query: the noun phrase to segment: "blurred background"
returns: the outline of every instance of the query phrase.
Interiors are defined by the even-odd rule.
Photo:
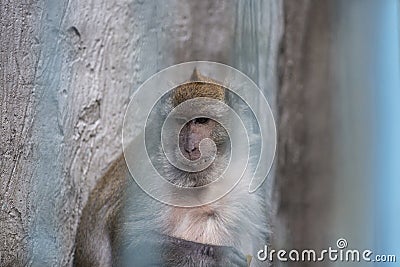
[[[96,0],[82,1],[72,0],[0,1],[0,130],[0,266],[71,266],[77,222],[90,191],[109,165],[122,152],[121,135],[123,116],[130,96],[145,80],[158,71],[173,64],[195,60],[209,60],[231,65],[251,77],[264,92],[274,112],[278,131],[278,149],[274,166],[269,178],[273,202],[273,248],[322,249],[335,247],[338,238],[345,238],[352,249],[371,249],[375,254],[396,255],[397,263],[291,262],[275,262],[274,266],[396,266],[400,260],[400,85],[400,0],[325,0],[183,1]]]

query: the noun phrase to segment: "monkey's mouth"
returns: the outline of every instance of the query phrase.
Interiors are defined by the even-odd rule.
[[[186,171],[192,173],[200,173],[210,168],[215,158],[212,155],[198,158],[191,160],[189,158],[189,163],[185,166],[187,167]]]
[[[204,186],[209,184],[218,179],[218,175],[214,175],[215,173],[214,169],[212,165],[209,166],[209,167],[201,171],[195,172],[182,172],[172,181],[171,182],[179,186],[186,187],[195,187]]]
[[[207,185],[217,180],[223,173],[225,169],[227,160],[223,156],[215,157],[217,158],[207,157],[201,160],[206,160],[211,161],[211,164],[206,168],[198,171],[194,171],[190,172],[179,169],[171,165],[174,169],[172,173],[176,174],[173,177],[169,176],[172,179],[168,179],[170,182],[178,186],[187,187],[198,187]],[[196,162],[193,162],[194,165],[200,163]],[[197,169],[194,166],[193,169]]]
[[[189,168],[181,168],[175,164],[171,163],[177,162],[176,153],[172,155],[173,157],[171,162],[166,156],[162,150],[159,151],[159,156],[152,160],[154,166],[162,177],[174,185],[184,187],[198,187],[207,185],[217,180],[223,174],[229,163],[229,151],[223,147],[219,146],[215,154],[211,154],[207,156],[206,152],[201,159],[204,162],[196,161],[190,161]],[[207,164],[206,168],[199,168],[195,165],[203,165]]]

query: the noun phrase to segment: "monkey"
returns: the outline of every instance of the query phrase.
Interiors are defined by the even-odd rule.
[[[147,195],[132,179],[122,153],[106,171],[90,194],[88,201],[82,211],[75,242],[74,266],[199,266],[265,266],[266,263],[257,262],[256,256],[258,249],[262,248],[267,241],[270,231],[268,221],[268,207],[262,190],[250,194],[247,189],[251,175],[247,172],[231,192],[214,202],[197,207],[178,207],[162,203]],[[200,158],[200,141],[206,138],[213,140],[217,148],[217,153],[214,162],[204,170],[193,172],[184,171],[172,165],[160,151],[155,160],[162,169],[163,176],[171,183],[183,187],[201,187],[209,184],[219,177],[224,165],[228,163],[227,153],[229,149],[227,132],[217,121],[204,117],[198,117],[186,123],[179,133],[179,150],[185,158],[194,162]],[[226,89],[217,82],[202,74],[195,68],[189,82],[176,87],[165,106],[169,110],[188,100],[200,97],[207,97],[228,103]]]

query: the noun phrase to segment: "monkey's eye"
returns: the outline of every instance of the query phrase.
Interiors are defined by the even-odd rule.
[[[200,124],[204,124],[208,122],[209,120],[209,118],[203,117],[199,117],[201,118],[197,118],[193,121],[196,123]]]

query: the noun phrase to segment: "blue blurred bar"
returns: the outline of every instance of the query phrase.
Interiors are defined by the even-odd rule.
[[[396,262],[391,263],[365,262],[336,262],[330,266],[400,266],[400,66],[400,42],[399,38],[400,10],[400,0],[342,0],[335,3],[333,46],[333,66],[337,85],[334,102],[335,114],[338,123],[335,135],[335,147],[337,152],[335,207],[333,221],[332,241],[340,235],[348,239],[350,248],[371,249],[375,255],[396,255]]]
[[[377,41],[378,47],[377,68],[377,78],[378,84],[376,90],[377,115],[376,150],[376,163],[375,184],[377,194],[375,212],[375,250],[380,253],[385,254],[395,254],[397,263],[388,263],[376,264],[380,266],[399,266],[400,262],[400,77],[400,57],[399,24],[400,20],[399,15],[399,6],[400,2],[396,0],[387,0],[383,1],[377,1],[377,23],[379,23],[380,33],[380,37]]]

